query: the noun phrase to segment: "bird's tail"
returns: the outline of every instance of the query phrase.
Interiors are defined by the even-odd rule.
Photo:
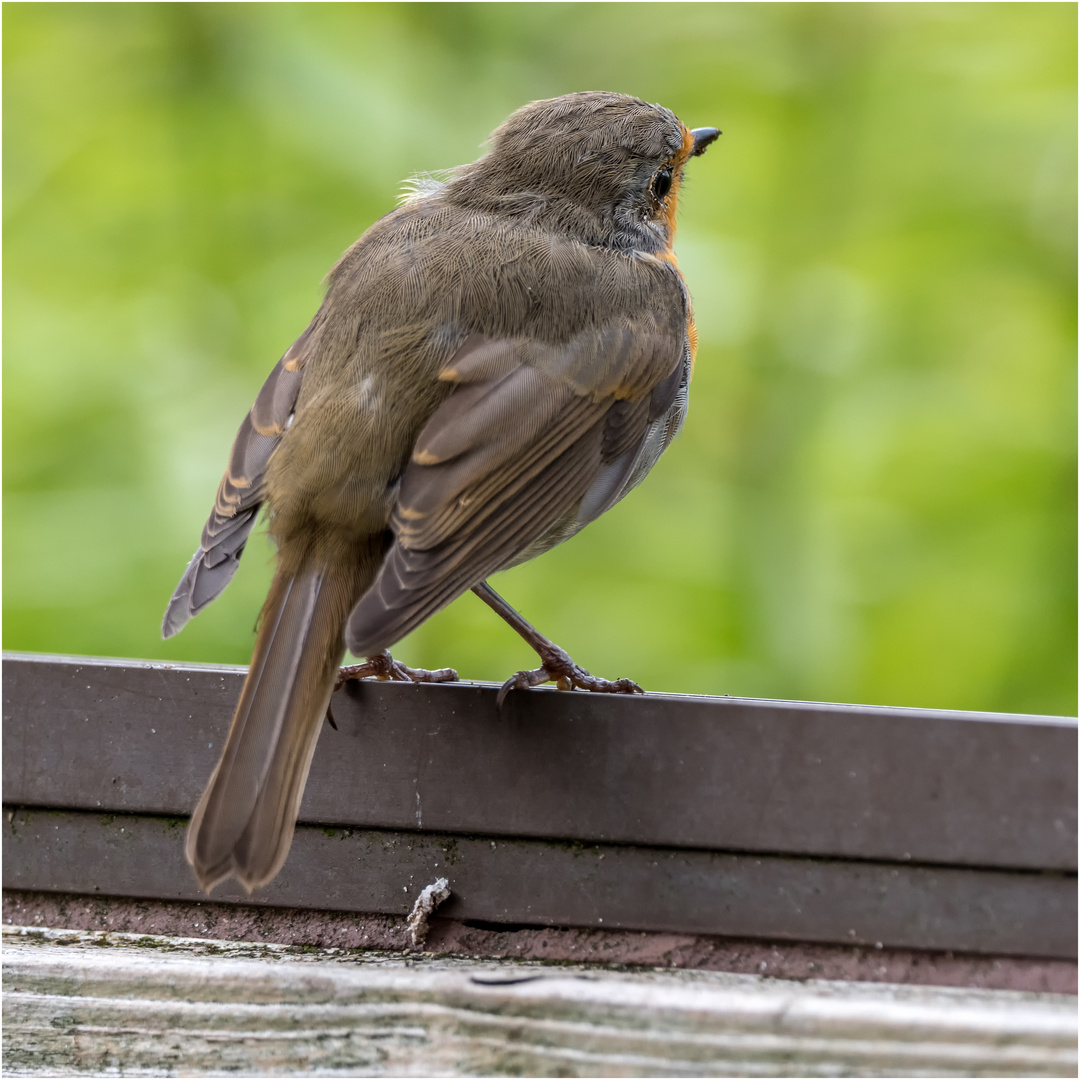
[[[254,655],[221,757],[196,809],[187,833],[186,855],[202,887],[208,890],[234,874],[249,891],[272,880],[288,854],[313,753],[344,651],[343,625],[366,583],[360,558],[345,570],[302,566],[293,574],[279,567],[262,613]]]

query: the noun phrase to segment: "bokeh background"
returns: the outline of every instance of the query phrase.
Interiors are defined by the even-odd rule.
[[[574,541],[494,581],[507,598],[592,671],[660,690],[1051,713],[1076,712],[1076,171],[1077,9],[1073,4],[576,5],[8,4],[3,7],[4,263],[4,644],[8,649],[247,663],[271,561],[265,536],[253,541],[230,590],[170,643],[159,639],[161,613],[196,543],[237,427],[268,371],[320,304],[322,275],[365,227],[393,206],[402,178],[474,159],[489,131],[521,103],[577,89],[617,89],[668,105],[689,124],[725,130],[685,186],[677,251],[695,297],[701,341],[687,428],[644,486]],[[457,666],[464,677],[500,680],[534,658],[477,599],[466,595],[394,650],[410,663]]]

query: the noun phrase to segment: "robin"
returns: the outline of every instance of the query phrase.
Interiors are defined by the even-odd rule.
[[[548,682],[602,692],[641,692],[634,682],[594,678],[516,613],[484,579],[556,546],[606,511],[642,480],[683,424],[696,341],[690,297],[673,252],[676,207],[684,166],[720,135],[714,127],[688,130],[671,111],[620,93],[584,92],[531,103],[514,113],[492,136],[488,154],[453,171],[445,183],[420,182],[397,209],[371,226],[330,271],[325,299],[311,323],[275,366],[239,430],[199,547],[168,606],[162,632],[168,638],[226,588],[262,505],[277,549],[275,574],[260,620],[254,654],[224,749],[190,823],[185,852],[203,889],[234,875],[249,891],[272,880],[287,856],[313,752],[346,649],[370,661],[345,673],[441,680],[455,674],[407,670],[385,650],[470,588],[519,631],[540,656],[541,668],[515,674],[502,691]]]

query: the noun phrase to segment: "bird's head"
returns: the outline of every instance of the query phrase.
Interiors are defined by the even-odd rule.
[[[582,92],[530,103],[512,114],[492,135],[488,154],[457,171],[447,190],[450,199],[482,209],[529,216],[566,229],[586,242],[657,252],[670,250],[673,241],[678,194],[686,162],[702,153],[720,134],[716,128],[687,129],[670,110],[627,95],[605,92]]]

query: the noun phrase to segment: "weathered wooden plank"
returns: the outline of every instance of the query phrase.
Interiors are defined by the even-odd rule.
[[[300,826],[286,867],[271,884],[251,897],[233,883],[214,892],[213,900],[330,910],[406,914],[424,885],[445,875],[453,892],[439,912],[451,918],[508,924],[580,926],[710,934],[763,939],[863,944],[987,954],[1071,958],[1077,956],[1077,883],[1072,875],[749,855],[686,850],[372,830],[342,830]],[[202,898],[182,854],[185,820],[142,816],[18,810],[4,815],[4,888],[190,900]]]
[[[707,970],[791,979],[818,979],[1007,990],[1077,995],[1077,963],[1076,959],[1005,956],[863,946],[854,944],[778,941],[665,931],[653,932],[585,927],[511,925],[446,918],[436,912],[422,950],[428,954],[458,957]],[[322,948],[400,951],[412,948],[407,918],[395,914],[346,912],[200,900],[172,900],[3,889],[3,924],[14,926],[204,938],[227,942],[255,941]]]
[[[658,695],[636,698],[550,691],[514,692],[500,717],[491,685],[419,686],[367,682],[349,686],[333,700],[339,731],[325,730],[316,753],[300,816],[304,821],[356,826],[572,839],[681,847],[1025,869],[1076,870],[1077,726],[1073,719]],[[6,655],[4,662],[4,791],[9,803],[186,815],[194,804],[216,760],[242,678],[241,669]]]
[[[715,973],[632,973],[536,965],[437,961],[384,955],[365,958],[335,950],[306,953],[279,947],[49,931],[14,933],[4,928],[4,1071],[11,1075],[132,1073],[198,1075],[219,1074],[664,1076],[725,1075],[1069,1076],[1076,1074],[1076,1000],[1057,996],[834,983],[797,983]]]

